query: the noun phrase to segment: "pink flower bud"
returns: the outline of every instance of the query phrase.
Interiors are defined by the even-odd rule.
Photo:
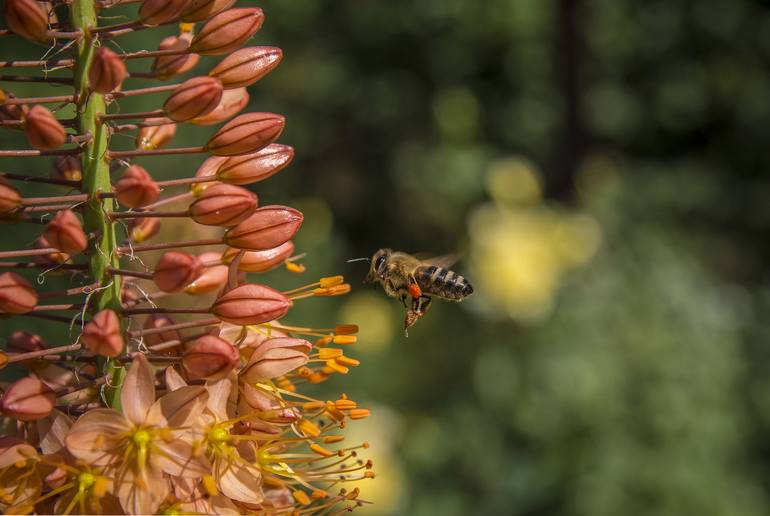
[[[237,49],[259,30],[264,20],[264,16],[262,10],[258,8],[238,8],[224,11],[216,15],[207,22],[192,41],[191,48],[194,52],[205,55],[221,55]]]
[[[57,148],[64,144],[66,140],[66,133],[64,128],[49,109],[41,105],[35,105],[26,113],[25,120],[25,134],[30,145],[35,148],[41,150],[52,150]]]
[[[249,47],[240,49],[227,56],[209,72],[209,76],[218,78],[226,89],[250,86],[259,80],[275,68],[280,62],[283,56],[282,49],[275,47],[259,46],[257,47]]]
[[[157,345],[165,342],[182,340],[181,333],[177,330],[169,330],[159,333],[151,334],[143,337],[145,344],[149,346]],[[165,315],[153,314],[146,319],[143,329],[156,329],[176,324],[173,319]],[[177,347],[165,349],[160,352],[164,354],[177,355]]]
[[[59,179],[71,181],[82,181],[82,166],[81,161],[78,157],[70,155],[56,157],[55,161],[50,173],[50,177],[53,179]]]
[[[138,149],[147,150],[152,150],[160,148],[166,145],[175,135],[177,127],[175,123],[169,123],[165,124],[143,127],[139,130],[136,143]],[[150,118],[144,122],[154,122],[168,119]]]
[[[277,247],[260,251],[249,251],[245,252],[237,268],[242,272],[261,273],[269,271],[281,265],[285,260],[291,256],[294,251],[294,245],[290,240]],[[227,248],[222,257],[222,261],[228,265],[234,257],[240,250],[231,248]]]
[[[214,265],[210,266],[206,266],[204,273],[184,289],[186,293],[192,295],[203,295],[222,289],[227,282],[229,270],[226,265]],[[198,256],[202,263],[218,260],[220,256],[218,252],[208,252]]]
[[[179,292],[196,279],[203,273],[204,267],[198,258],[188,253],[177,251],[168,251],[162,255],[155,268],[153,275],[153,279],[156,284],[162,291],[170,293]]]
[[[160,193],[160,188],[147,171],[142,167],[138,165],[130,165],[124,172],[114,187],[117,200],[122,204],[131,208],[137,208],[149,205],[157,200]]]
[[[225,377],[240,361],[239,351],[232,344],[218,337],[211,335],[206,335],[196,340],[188,347],[183,356],[182,361],[183,366],[190,380],[204,379],[215,380]]]
[[[36,334],[30,333],[26,331],[14,331],[8,338],[6,349],[9,351],[17,353],[24,353],[42,350],[46,347],[45,342],[41,336]]]
[[[264,285],[244,284],[226,292],[215,301],[211,308],[211,313],[223,321],[238,325],[252,325],[265,323],[279,318],[285,315],[291,305],[291,301],[282,293]]]
[[[173,91],[164,104],[165,114],[174,121],[181,122],[193,119],[208,114],[217,107],[222,97],[223,88],[221,82],[217,79],[209,77],[194,77],[182,83]]]
[[[160,80],[166,80],[177,75],[183,74],[196,66],[200,58],[198,54],[192,53],[186,54],[157,57],[154,61],[152,67],[153,72]],[[178,36],[170,36],[163,39],[159,46],[159,50],[185,50],[189,48],[193,36],[187,32]]]
[[[189,214],[194,221],[202,225],[223,226],[233,226],[249,217],[255,211],[257,204],[257,196],[248,190],[234,185],[218,184],[203,191],[200,195],[189,207]]]
[[[232,120],[220,129],[209,141],[206,146],[206,150],[218,156],[230,156],[244,154],[257,151],[271,143],[281,135],[285,125],[285,118],[280,115],[260,112],[241,115]]]
[[[248,104],[250,96],[245,88],[237,88],[235,89],[225,90],[219,103],[214,110],[207,114],[190,120],[190,124],[203,126],[217,124],[230,119],[244,109]]]
[[[37,293],[30,283],[16,273],[10,272],[0,273],[0,313],[9,314],[21,314],[29,312],[37,306],[38,298]]]
[[[55,248],[69,254],[76,254],[82,252],[87,248],[88,242],[81,223],[77,216],[70,210],[60,210],[48,224],[43,233],[43,237]]]
[[[218,169],[217,176],[222,182],[239,185],[251,184],[268,178],[285,168],[292,160],[294,156],[294,151],[292,147],[280,144],[271,144],[256,152],[228,158]]]
[[[203,21],[231,7],[235,4],[235,0],[192,0],[182,13],[180,20],[186,23]]]
[[[34,0],[6,0],[4,12],[6,24],[16,34],[26,39],[40,43],[45,43],[51,39],[48,33],[48,15],[39,3]]]
[[[105,94],[119,89],[123,81],[127,75],[126,65],[120,56],[105,46],[101,46],[95,51],[92,63],[88,76],[90,88],[95,92]]]
[[[22,197],[18,191],[4,179],[0,178],[0,214],[5,214],[19,208],[22,202]]]
[[[96,313],[90,322],[86,324],[81,335],[81,341],[89,351],[95,354],[108,357],[114,357],[119,355],[123,351],[124,345],[124,341],[121,330],[119,317],[113,310],[105,309]]]
[[[139,19],[145,25],[152,26],[159,25],[176,20],[188,6],[191,0],[144,0],[139,10]]]
[[[220,156],[211,156],[203,162],[196,172],[194,177],[206,177],[215,176],[219,166],[228,158]],[[221,183],[217,181],[209,181],[205,182],[191,184],[191,190],[194,195],[198,196],[206,189],[210,187]]]
[[[43,263],[51,265],[57,265],[65,263],[70,259],[70,255],[62,252],[52,252],[47,254],[34,256],[32,260],[38,263]],[[53,247],[44,236],[40,236],[35,241],[33,245],[35,249],[45,249]]]
[[[161,225],[161,219],[157,217],[139,217],[141,218],[132,219],[130,223],[130,238],[135,243],[141,243],[153,237],[159,232]]]
[[[227,230],[224,235],[223,240],[226,245],[240,249],[255,251],[265,250],[277,247],[291,239],[298,232],[303,220],[302,212],[289,207],[276,205],[259,208],[248,218],[236,226]]]
[[[0,409],[5,415],[21,421],[32,421],[47,417],[54,408],[56,396],[53,390],[35,376],[28,376],[11,384],[6,391],[0,403]]]
[[[247,364],[240,373],[240,378],[250,384],[284,375],[306,364],[309,359],[308,354],[312,348],[311,344],[304,339],[284,337],[268,339],[254,350]]]

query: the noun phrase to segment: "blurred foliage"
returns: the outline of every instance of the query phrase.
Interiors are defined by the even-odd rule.
[[[770,511],[770,383],[768,379],[770,299],[766,264],[770,258],[770,174],[766,140],[770,125],[770,6],[767,0],[540,0],[390,0],[265,0],[266,24],[255,41],[284,48],[285,63],[252,89],[252,108],[287,114],[285,141],[298,149],[295,165],[257,188],[263,203],[294,203],[307,214],[297,247],[307,253],[308,278],[344,272],[354,284],[365,275],[365,264],[345,264],[346,259],[370,255],[379,247],[462,255],[457,270],[475,283],[477,294],[462,305],[437,302],[405,340],[401,333],[402,307],[376,290],[360,287],[336,304],[300,303],[296,319],[321,324],[356,321],[362,328],[356,351],[364,363],[347,376],[344,389],[376,407],[374,418],[349,428],[370,441],[379,479],[364,485],[370,514],[667,515],[761,515]],[[168,157],[142,163],[165,177],[193,173],[201,159]],[[193,128],[179,135],[174,145],[194,144],[210,129]],[[120,43],[131,51],[144,42],[130,38]],[[278,273],[283,284],[296,285],[297,278]],[[7,138],[4,146],[20,145],[21,139]],[[7,235],[16,244],[24,235]]]

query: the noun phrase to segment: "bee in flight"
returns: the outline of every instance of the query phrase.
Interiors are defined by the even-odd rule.
[[[423,260],[407,253],[394,251],[390,249],[379,249],[370,260],[370,270],[364,282],[380,283],[388,296],[400,299],[407,311],[404,323],[404,329],[406,336],[409,328],[426,313],[434,296],[451,301],[461,301],[473,293],[473,287],[466,279],[448,268],[456,261],[452,256],[444,256]]]

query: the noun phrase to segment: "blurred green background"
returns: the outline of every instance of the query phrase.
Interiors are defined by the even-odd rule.
[[[350,297],[301,303],[286,319],[299,324],[360,323],[360,341],[350,352],[364,363],[345,377],[335,377],[322,388],[347,394],[373,410],[372,418],[349,426],[355,438],[370,440],[378,478],[362,486],[370,514],[451,515],[482,514],[597,516],[634,515],[765,515],[770,509],[770,383],[768,379],[770,299],[766,263],[770,255],[770,153],[770,3],[766,0],[635,1],[631,0],[264,0],[266,23],[253,42],[283,47],[283,65],[251,89],[251,109],[285,113],[289,122],[282,142],[296,146],[297,159],[289,169],[255,188],[263,204],[288,203],[304,211],[307,219],[296,243],[307,256],[308,278],[343,273],[355,286]],[[382,247],[436,253],[458,252],[462,259],[455,269],[473,282],[477,293],[462,305],[438,302],[405,339],[401,304],[362,284],[366,263],[345,263]],[[168,157],[141,161],[160,178],[192,175],[202,157]],[[174,146],[194,145],[212,131],[207,128],[181,129]],[[281,271],[254,280],[293,286],[302,280]],[[4,171],[32,173],[38,163],[4,161]],[[147,45],[148,35],[120,40],[127,51]],[[120,104],[123,110],[155,107],[156,100]],[[8,232],[8,244],[30,241],[26,235]],[[39,57],[40,47],[20,46],[17,52]],[[3,148],[23,145],[11,135]],[[60,329],[41,328],[51,340]]]

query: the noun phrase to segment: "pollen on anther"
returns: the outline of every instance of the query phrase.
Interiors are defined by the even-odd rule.
[[[371,412],[367,409],[360,409],[356,409],[350,410],[348,414],[350,418],[354,420],[359,419],[364,419],[370,416]]]
[[[310,445],[310,449],[314,452],[324,457],[330,457],[335,455],[335,453],[315,443],[314,443]]]
[[[297,502],[303,505],[308,505],[312,502],[311,501],[307,494],[303,491],[297,490],[298,491],[293,491],[292,495]]]
[[[325,365],[332,370],[340,374],[346,374],[349,372],[349,368],[337,362],[335,358],[327,361]]]
[[[344,440],[344,436],[340,435],[331,435],[323,437],[323,442],[326,444],[332,444],[340,442]]]
[[[325,348],[320,350],[319,351],[319,358],[322,360],[328,360],[337,358],[343,356],[343,351],[338,348]]]
[[[353,344],[357,342],[357,337],[354,335],[336,335],[333,339],[333,344],[344,345]]]
[[[356,367],[360,365],[360,361],[343,355],[344,356],[336,357],[335,360],[336,362],[344,366]]]
[[[301,432],[307,436],[312,437],[318,437],[321,433],[321,431],[317,425],[311,421],[307,419],[303,419],[298,423],[298,427]]]
[[[321,288],[330,288],[344,283],[344,277],[340,275],[335,276],[327,277],[320,278],[319,284]]]

